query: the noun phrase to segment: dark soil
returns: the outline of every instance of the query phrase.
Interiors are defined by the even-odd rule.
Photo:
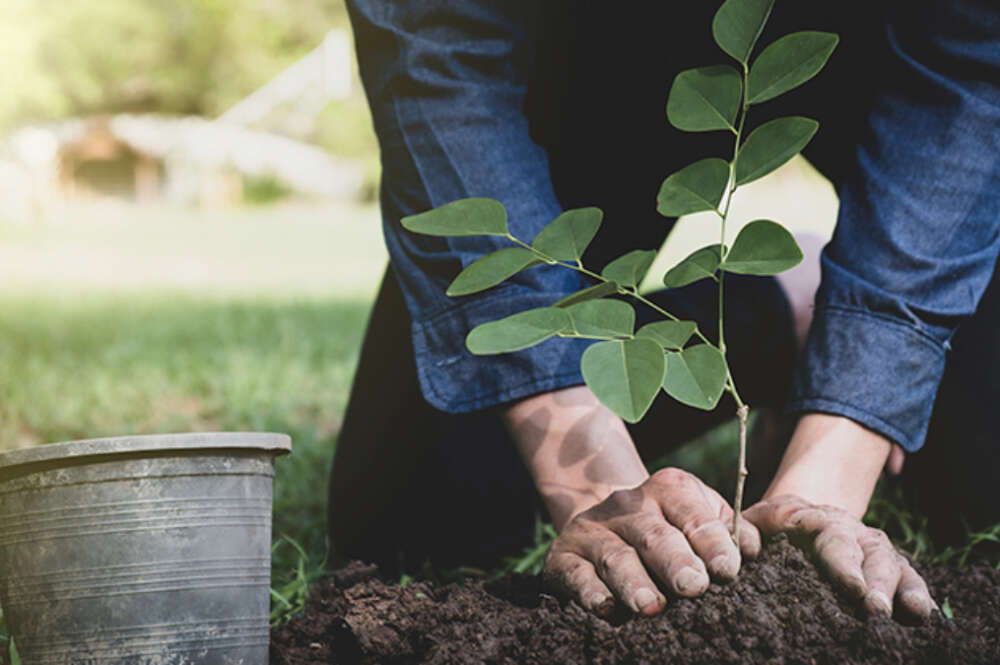
[[[820,664],[890,663],[897,664],[1000,663],[1000,572],[982,565],[968,568],[919,567],[939,604],[947,600],[954,616],[950,621],[938,612],[921,625],[905,626],[886,617],[865,617],[863,609],[840,596],[801,552],[779,536],[755,562],[746,562],[737,582],[723,586],[713,585],[701,599],[674,599],[663,614],[649,618],[617,616],[607,620],[592,615],[573,602],[563,603],[546,594],[537,577],[512,576],[493,583],[472,582],[436,587],[421,581],[401,587],[378,579],[375,568],[353,563],[314,590],[306,613],[272,632],[271,665],[363,664],[582,663],[721,663]]]

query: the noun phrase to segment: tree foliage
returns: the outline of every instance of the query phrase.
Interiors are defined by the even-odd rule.
[[[342,0],[298,0],[289,3],[263,0],[4,0],[0,9],[0,60],[4,73],[4,94],[0,96],[0,127],[47,119],[96,113],[135,112],[218,115],[319,44],[329,29],[348,25]]]

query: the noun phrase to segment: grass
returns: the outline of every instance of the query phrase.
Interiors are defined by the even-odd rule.
[[[329,468],[371,301],[386,262],[378,211],[372,206],[296,202],[242,209],[186,210],[102,200],[49,205],[44,219],[37,224],[0,224],[0,446],[0,450],[74,439],[146,433],[225,430],[285,431],[293,438],[293,454],[276,461],[272,577],[275,618],[299,607],[326,561],[325,516]]]
[[[52,202],[45,207],[44,220],[31,224],[6,224],[0,219],[0,294],[50,294],[59,297],[95,294],[124,294],[159,299],[159,294],[184,294],[237,300],[263,297],[284,301],[308,297],[369,302],[386,262],[379,212],[374,206],[290,201],[275,205],[232,209],[179,209],[166,206],[139,206],[109,199],[71,204]]]
[[[324,520],[329,463],[351,381],[369,304],[320,300],[274,302],[263,300],[209,300],[180,296],[97,296],[61,300],[5,297],[0,302],[0,384],[0,448],[92,437],[178,431],[252,430],[286,432],[293,437],[294,454],[276,461],[274,536],[294,539],[312,562],[325,559]],[[276,579],[281,580],[284,570],[297,570],[299,553],[295,548],[279,548],[275,557]]]
[[[326,497],[329,468],[373,292],[386,261],[376,209],[346,205],[311,206],[293,202],[244,210],[179,211],[105,202],[51,209],[46,223],[28,226],[0,225],[0,450],[71,439],[139,433],[206,430],[264,430],[290,433],[294,454],[276,461],[271,619],[278,622],[301,609],[310,587],[320,577],[329,554],[325,540]],[[971,536],[968,549],[933,551],[918,516],[889,495],[879,493],[868,518],[885,526],[908,552],[960,562],[1000,535],[1000,529]],[[735,459],[734,428],[726,425],[653,464],[674,464],[696,472],[714,487],[729,484]],[[540,521],[534,543],[491,574],[538,571],[554,531]]]

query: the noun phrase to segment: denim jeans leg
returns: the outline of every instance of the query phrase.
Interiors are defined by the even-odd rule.
[[[944,375],[939,388],[925,446],[916,454],[908,455],[904,468],[904,484],[915,497],[921,512],[928,516],[933,534],[944,542],[960,540],[964,534],[964,523],[975,530],[1000,523],[1000,424],[997,407],[1000,402],[1000,270],[996,270],[974,316],[960,326],[952,341]]]
[[[448,414],[434,409],[422,396],[417,380],[407,312],[395,277],[387,271],[369,322],[344,421],[338,439],[332,467],[328,503],[328,532],[337,562],[353,558],[377,563],[386,575],[418,570],[426,560],[443,567],[462,565],[492,566],[501,557],[529,544],[538,507],[535,490],[495,410],[487,410],[466,414]]]

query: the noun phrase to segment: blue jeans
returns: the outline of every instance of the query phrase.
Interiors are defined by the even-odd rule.
[[[450,300],[443,289],[460,268],[496,246],[490,238],[445,239],[407,234],[398,225],[399,218],[465,196],[493,196],[507,205],[514,234],[527,239],[565,208],[598,204],[607,218],[584,261],[595,269],[630,249],[659,247],[671,225],[653,212],[653,200],[662,177],[702,157],[731,151],[728,135],[679,133],[668,126],[662,113],[669,82],[680,69],[724,61],[708,36],[713,3],[687,3],[683,14],[671,3],[637,3],[622,13],[597,3],[466,0],[352,0],[349,5],[357,39],[359,60],[380,142],[384,170],[381,199],[392,273],[376,308],[334,464],[331,492],[331,530],[344,551],[373,538],[391,550],[405,539],[399,531],[475,505],[498,504],[500,516],[518,511],[507,507],[510,468],[520,468],[491,409],[532,394],[580,383],[579,358],[586,344],[554,339],[522,352],[481,359],[467,354],[461,341],[473,325],[554,300],[585,285],[575,273],[540,266],[485,294]],[[838,3],[778,3],[761,45],[796,28],[828,29],[842,34],[837,54],[816,82],[752,110],[751,124],[792,113],[819,119],[823,127],[805,154],[841,191],[841,211],[837,232],[823,259],[824,276],[809,346],[794,374],[775,341],[788,338],[780,294],[770,279],[749,287],[745,302],[732,295],[743,280],[731,280],[729,301],[759,325],[771,355],[757,354],[772,386],[747,399],[758,406],[791,392],[792,409],[846,415],[915,451],[924,440],[940,376],[960,352],[954,330],[975,310],[1000,250],[1000,47],[1000,8],[985,0],[947,2],[888,3],[890,21],[883,20],[879,3],[866,3],[859,13]],[[343,513],[383,504],[388,527],[351,525]],[[713,419],[675,405],[670,433],[700,429]],[[367,460],[405,459],[395,482],[383,466],[366,476]],[[754,380],[753,362],[732,357],[739,384]],[[440,485],[442,499],[419,509],[428,484]],[[694,319],[703,308],[692,291],[662,297],[690,301]],[[974,404],[985,408],[997,394],[973,387]],[[486,461],[494,448],[507,463]],[[454,499],[479,494],[481,503]],[[973,319],[962,327],[994,325]]]

